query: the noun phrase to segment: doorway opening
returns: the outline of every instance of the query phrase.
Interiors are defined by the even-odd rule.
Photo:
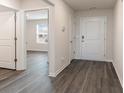
[[[44,70],[46,71],[44,72],[48,74],[48,65],[49,65],[48,61],[48,57],[49,51],[48,52],[49,48],[48,50],[49,43],[48,39],[49,35],[48,36],[49,32],[49,10],[47,9],[38,9],[40,10],[35,10],[25,11],[25,15],[26,21],[25,26],[26,36],[25,40],[26,38],[26,46],[27,62],[27,69],[31,69],[30,68],[35,66],[36,67],[42,70],[43,72]],[[44,69],[42,69],[43,67]]]

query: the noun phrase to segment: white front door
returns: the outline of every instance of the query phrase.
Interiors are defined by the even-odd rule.
[[[14,63],[15,55],[15,43],[14,39],[15,35],[14,37],[15,33],[14,35],[15,31],[15,17],[14,19],[15,13],[13,12],[1,12],[0,15],[0,67],[10,69],[15,69],[15,61]]]
[[[89,17],[85,18],[81,18],[80,21],[80,58],[82,59],[91,60],[95,60],[104,61],[104,48],[105,40],[104,42],[105,30],[105,18],[101,17]]]

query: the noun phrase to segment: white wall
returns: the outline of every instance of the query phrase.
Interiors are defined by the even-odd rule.
[[[123,7],[122,0],[117,0],[117,2],[114,9],[114,22],[113,37],[113,60],[114,62],[113,63],[115,67],[117,73],[121,83],[123,86]]]
[[[43,1],[41,0],[21,0],[21,9],[24,10],[31,10],[42,9],[44,7],[48,7],[50,6]]]
[[[26,32],[27,36],[26,34],[27,38],[27,50],[36,51],[48,51],[48,44],[47,44],[43,43],[45,44],[40,44],[36,42],[36,31],[37,33],[36,28],[37,24],[41,24],[43,21],[43,23],[46,22],[47,24],[47,20],[27,20],[26,24],[26,28],[27,34]]]
[[[75,14],[76,20],[75,18],[76,24],[76,38],[79,34],[80,28],[80,17],[95,17],[99,16],[97,17],[102,16],[106,16],[107,18],[107,26],[106,41],[106,52],[105,50],[106,55],[105,53],[106,59],[104,60],[108,61],[112,61],[112,40],[113,26],[113,13],[112,9],[100,9],[98,10],[81,11],[77,11]],[[80,51],[78,47],[80,46],[74,46],[77,48],[74,50],[78,51],[75,56],[76,56],[76,59],[79,55],[79,51]],[[76,45],[79,45],[78,42],[80,40],[76,39],[77,43],[76,41]]]
[[[24,31],[25,31],[25,24],[24,26],[25,22],[25,17],[23,16],[25,16],[23,11],[19,11],[18,13],[17,11],[16,24],[17,25],[16,29],[17,33],[16,31],[17,35],[17,40],[18,38],[17,43],[17,49],[16,47],[17,51],[17,65],[16,69],[19,70],[25,70],[26,68],[26,54],[25,47],[26,49],[25,39],[25,35],[26,35]]]
[[[70,64],[69,59],[69,19],[72,15],[73,17],[73,13],[72,9],[67,6],[63,1],[64,0],[54,0],[55,8],[55,59],[56,57],[55,62],[55,73],[49,73],[54,76],[55,76],[59,73],[67,66]],[[63,33],[62,28],[65,27],[65,31]]]

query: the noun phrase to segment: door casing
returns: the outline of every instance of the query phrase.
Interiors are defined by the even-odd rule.
[[[25,31],[26,33],[25,28],[26,20],[25,15],[25,11],[36,10],[48,9],[49,11],[49,30],[48,34],[49,32],[48,36],[49,34],[48,39],[49,43],[48,47],[49,55],[48,53],[49,68],[49,76],[55,77],[56,76],[55,73],[55,41],[54,37],[55,33],[55,24],[54,26],[55,22],[54,24],[55,20],[55,13],[54,8],[56,7],[51,6],[49,7],[45,7],[38,9],[40,8],[36,9],[26,9],[19,11],[18,10],[17,17],[17,38],[18,36],[17,44],[18,48],[17,49],[17,60],[18,58],[17,66],[17,70],[26,70],[27,68],[26,49],[26,39],[25,35],[26,35]]]
[[[80,35],[79,35],[80,40],[78,41],[79,43],[77,43],[77,44],[80,44],[75,46],[79,46],[80,49],[79,49],[79,51],[77,50],[77,48],[75,47],[76,51],[77,52],[76,55],[79,55],[79,56],[75,56],[75,59],[84,59],[84,60],[88,60],[88,59],[84,59],[84,58],[82,58],[80,51],[81,51],[81,44],[82,44],[80,41],[81,41],[81,36],[82,34],[81,34],[81,19],[88,19],[88,18],[100,18],[104,20],[104,58],[100,60],[97,59],[95,59],[96,61],[105,61],[106,60],[106,57],[105,57],[106,56],[106,31],[108,30],[106,28],[107,27],[107,17],[106,16],[96,16],[96,17],[80,17]],[[90,58],[89,60],[91,60]],[[77,41],[77,40],[76,41]],[[75,43],[76,44],[76,43]]]

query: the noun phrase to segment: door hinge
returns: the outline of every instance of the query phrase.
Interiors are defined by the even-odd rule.
[[[15,58],[14,61],[17,62],[17,58]]]
[[[70,41],[70,43],[73,43],[73,41]]]
[[[15,37],[14,40],[17,40],[17,37]]]

